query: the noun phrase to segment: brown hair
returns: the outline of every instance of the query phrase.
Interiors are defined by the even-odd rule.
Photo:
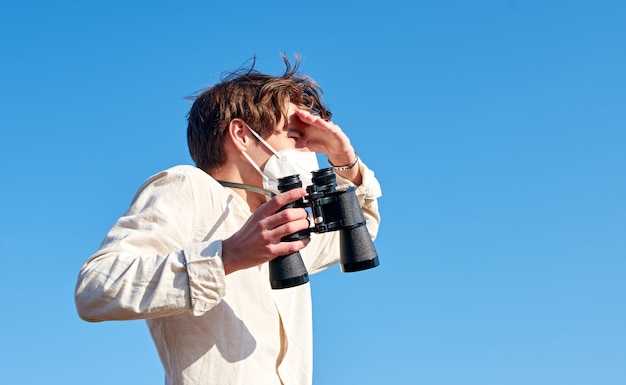
[[[256,58],[252,58],[252,63],[249,69],[240,69],[227,75],[221,82],[200,93],[195,100],[188,115],[187,137],[190,154],[197,167],[210,172],[227,162],[223,146],[224,136],[231,121],[236,118],[242,119],[264,138],[269,137],[281,120],[286,126],[288,102],[291,102],[330,121],[331,113],[320,97],[322,90],[312,79],[297,72],[300,62],[300,57],[296,55],[293,67],[285,55],[281,55],[286,68],[284,73],[277,77],[260,73],[254,69]]]

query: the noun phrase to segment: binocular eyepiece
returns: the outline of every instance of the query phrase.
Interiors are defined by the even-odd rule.
[[[312,185],[306,187],[307,194],[304,198],[289,204],[280,209],[295,208],[310,208],[314,220],[313,227],[284,237],[280,241],[295,241],[309,237],[311,232],[322,233],[334,231],[340,231],[340,263],[342,272],[355,272],[379,266],[378,256],[366,226],[366,222],[355,192],[355,188],[351,187],[345,190],[337,190],[336,177],[332,167],[313,171]],[[295,253],[278,257],[269,262],[271,288],[276,289],[287,288],[303,284],[309,281],[308,274],[300,253]],[[298,174],[278,179],[278,188],[281,193],[303,186]]]

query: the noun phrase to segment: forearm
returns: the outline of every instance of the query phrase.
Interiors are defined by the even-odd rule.
[[[164,255],[152,254],[135,254],[121,251],[103,250],[88,260],[80,271],[75,294],[76,307],[81,318],[91,321],[141,319],[159,317],[189,311],[200,314],[208,310],[220,301],[224,294],[224,272],[219,252],[219,242],[208,243],[203,242]]]
[[[147,318],[167,315],[191,309],[188,280],[182,251],[178,251],[165,256],[155,255],[134,255],[122,252],[106,252],[91,258],[83,267],[80,272],[75,294],[76,307],[81,318],[90,321],[117,320]]]
[[[195,193],[188,173],[196,169],[171,169],[157,174],[149,179],[139,191],[126,214],[120,218],[110,230],[99,250],[85,262],[80,271],[75,294],[76,306],[80,316],[90,321],[160,317],[179,312],[191,311],[195,314],[201,314],[216,304],[224,295],[224,270],[221,258],[221,241],[219,236],[205,236],[195,228],[196,212],[208,213],[200,217],[205,219],[210,215],[220,216],[220,212],[207,211],[198,207],[194,196],[208,196],[207,192]]]

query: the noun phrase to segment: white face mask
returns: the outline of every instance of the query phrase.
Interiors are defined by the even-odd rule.
[[[277,152],[257,133],[248,126],[248,128],[259,141],[269,149],[273,154],[267,162],[262,171],[244,150],[242,153],[251,164],[263,178],[263,188],[278,194],[278,179],[284,177],[298,174],[302,182],[302,186],[306,187],[312,184],[312,172],[319,169],[316,153],[308,151],[299,151],[289,148]]]

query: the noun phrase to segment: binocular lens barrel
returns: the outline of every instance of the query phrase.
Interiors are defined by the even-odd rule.
[[[297,286],[309,282],[308,272],[306,268],[299,251],[291,254],[278,257],[269,262],[270,285],[274,289],[282,289]],[[303,187],[301,181],[298,175],[293,175],[279,179],[278,188],[280,192],[285,192],[295,188]],[[286,242],[295,241],[306,238],[310,236],[310,232],[307,230],[295,233],[282,238],[281,241]],[[303,200],[290,203],[281,209],[304,207]]]
[[[269,266],[270,282],[272,289],[282,289],[297,286],[309,282],[308,272],[299,252],[297,252],[292,254],[278,257],[269,262]]]
[[[343,225],[340,231],[340,264],[342,272],[355,272],[375,267],[379,265],[379,260],[368,230],[366,226],[366,222],[355,192],[355,188],[351,187],[338,197]]]

